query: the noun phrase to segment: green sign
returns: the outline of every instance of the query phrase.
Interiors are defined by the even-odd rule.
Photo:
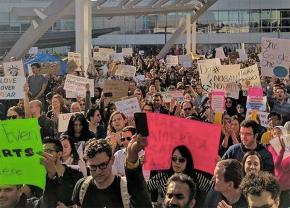
[[[14,120],[0,121],[0,185],[7,185],[28,184],[37,186],[44,189],[45,185],[45,181],[46,173],[44,166],[40,164],[41,155],[36,154],[44,149],[43,148],[40,133],[40,128],[36,119],[16,119]]]

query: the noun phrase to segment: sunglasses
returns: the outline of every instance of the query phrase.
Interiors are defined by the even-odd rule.
[[[14,116],[7,116],[7,118],[8,120],[13,119],[17,119],[17,115],[12,115]]]
[[[126,141],[124,140],[131,141],[132,138],[130,137],[124,137],[119,140],[122,142]]]
[[[173,156],[172,159],[173,162],[183,163],[187,160],[185,158],[181,157],[177,157]]]
[[[185,108],[182,110],[187,111],[191,111],[193,109],[191,108]]]
[[[110,159],[106,162],[102,163],[98,165],[88,165],[89,170],[92,171],[96,171],[99,167],[100,170],[104,170],[108,167],[108,163],[109,164],[111,159]]]

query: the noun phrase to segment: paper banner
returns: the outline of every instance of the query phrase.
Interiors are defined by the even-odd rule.
[[[218,150],[220,141],[221,127],[222,126],[201,122],[155,113],[147,113],[147,120],[149,132],[148,145],[145,150],[145,169],[156,170],[162,170],[169,169],[173,150],[176,146],[183,145],[187,146],[191,152],[195,168],[212,174],[215,168],[218,155]]]
[[[134,113],[139,112],[141,112],[141,109],[140,104],[137,97],[131,97],[133,98],[123,99],[125,100],[116,101],[115,104],[117,111],[119,111],[123,113],[128,117],[126,118],[134,118]]]
[[[16,77],[9,76],[5,77],[0,77],[0,100],[11,99],[23,99],[24,97],[24,86],[27,78],[19,76]]]
[[[128,78],[130,78],[134,77],[136,72],[136,68],[135,66],[127,65],[123,65],[119,64],[115,73],[116,76],[120,76]]]
[[[259,72],[257,64],[250,66],[246,68],[240,70],[240,83],[242,84],[242,88],[243,90],[247,90],[250,87],[261,87],[261,83],[260,79]]]
[[[5,76],[25,76],[24,74],[24,70],[23,61],[21,60],[17,61],[3,63],[4,73]]]
[[[40,157],[37,153],[44,151],[42,147],[42,142],[40,134],[40,128],[37,119],[16,119],[14,120],[0,121],[0,141],[1,145],[0,158],[0,185],[11,185],[28,184],[38,186],[44,190],[45,186],[46,178],[46,172],[44,166],[40,162]]]

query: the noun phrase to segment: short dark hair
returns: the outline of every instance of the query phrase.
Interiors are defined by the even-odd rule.
[[[185,174],[181,173],[176,173],[170,177],[167,182],[166,189],[166,191],[171,182],[179,182],[187,184],[190,190],[189,197],[189,201],[190,201],[196,197],[197,189],[197,187],[194,181],[190,177]]]
[[[157,92],[158,93],[153,94],[152,98],[153,97],[160,97],[162,100],[163,98],[162,94]]]
[[[33,64],[32,62],[31,67],[34,66],[37,68],[41,68],[41,65],[37,62],[34,63]]]
[[[282,118],[281,114],[278,113],[274,111],[273,111],[269,113],[267,117],[267,119],[269,119],[275,116],[277,116],[280,121]]]
[[[108,141],[104,139],[98,139],[100,140],[92,139],[85,144],[84,156],[84,160],[90,159],[94,157],[95,157],[96,153],[97,154],[105,152],[110,159],[112,156],[112,148]]]
[[[252,128],[254,135],[258,134],[259,132],[259,125],[255,122],[257,121],[249,120],[245,120],[241,123],[240,127],[248,128]]]
[[[246,153],[243,157],[242,162],[243,170],[243,174],[246,175],[244,167],[245,167],[245,164],[247,157],[254,155],[255,155],[259,158],[260,166],[260,170],[263,170],[263,161],[261,155],[257,152],[252,150],[247,152]]]
[[[55,150],[57,152],[61,152],[63,151],[63,147],[60,141],[61,140],[54,139],[51,137],[45,137],[43,141],[43,144],[47,144],[50,143],[54,144]]]
[[[269,192],[274,200],[280,195],[280,188],[279,184],[277,180],[273,175],[269,173],[264,171],[261,171],[257,173],[255,172],[251,173],[245,176],[241,183],[240,188],[245,196],[246,197],[250,194],[256,196],[260,196],[263,191],[265,191]]]
[[[133,126],[127,126],[123,128],[122,131],[122,132],[126,132],[129,131],[133,134],[132,135],[136,134],[136,128]]]
[[[224,181],[227,182],[232,182],[234,183],[234,187],[236,190],[239,186],[242,180],[242,166],[240,162],[238,160],[234,159],[228,159],[220,161],[217,163],[217,167],[222,168],[224,168],[223,177],[224,175]]]

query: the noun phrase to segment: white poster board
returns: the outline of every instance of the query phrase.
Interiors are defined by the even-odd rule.
[[[5,76],[25,76],[24,73],[24,68],[22,59],[17,61],[3,63],[4,73]]]
[[[217,48],[215,49],[216,55],[215,53],[215,58],[225,59],[226,57],[224,51],[222,47]]]
[[[177,101],[181,103],[183,100],[183,92],[181,91],[165,91],[167,92],[162,92],[163,100],[166,103],[170,103],[172,99],[176,99]]]
[[[259,72],[257,64],[250,66],[246,68],[241,69],[240,72],[240,83],[242,84],[242,88],[243,90],[247,90],[250,87],[261,87],[261,83],[260,79]]]
[[[131,98],[119,101],[116,101],[115,104],[117,111],[119,111],[125,114],[128,118],[132,118],[134,117],[134,113],[139,112],[141,112],[141,108],[137,97],[132,97],[134,98]]]
[[[65,83],[64,86],[64,90],[72,92],[74,92],[78,95],[85,96],[86,94],[86,85],[88,82],[90,86],[90,90],[91,96],[94,96],[94,81],[92,78],[91,80],[83,77],[76,76],[69,74],[66,77]]]
[[[178,65],[178,56],[171,55],[167,55],[166,58],[166,65],[169,66],[174,66]]]
[[[23,76],[6,76],[4,77],[0,77],[0,100],[11,99],[23,99],[25,94],[24,93],[24,86],[26,82],[26,78]]]
[[[122,54],[125,56],[132,56],[133,54],[133,49],[131,48],[122,48]]]
[[[129,65],[125,65],[119,64],[115,73],[116,76],[120,76],[130,78],[134,77],[136,72],[136,67],[134,66]]]
[[[111,56],[113,61],[125,62],[124,61],[124,57],[123,53],[112,53]]]
[[[179,57],[179,64],[183,65],[185,67],[192,67],[192,59],[190,55],[181,55],[177,56]]]
[[[59,114],[58,117],[58,132],[63,132],[67,131],[67,126],[68,128],[69,121],[72,115],[77,114],[75,113],[67,113],[63,114]],[[79,111],[78,113],[80,113]],[[82,111],[81,113],[83,113]]]
[[[239,57],[238,60],[241,61],[247,61],[248,60],[248,56],[245,51],[245,49],[237,49],[235,50],[239,53]]]

